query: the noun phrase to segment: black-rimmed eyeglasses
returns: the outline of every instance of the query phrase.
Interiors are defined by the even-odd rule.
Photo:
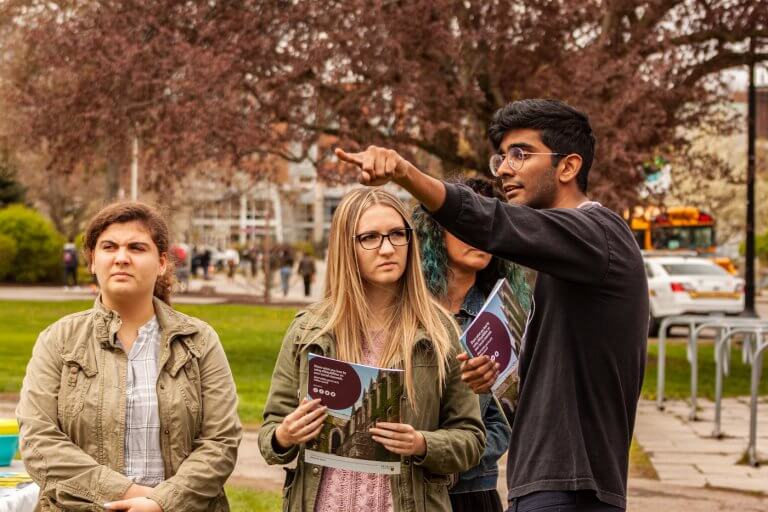
[[[375,232],[367,232],[352,236],[360,243],[360,244],[363,249],[370,250],[375,250],[381,247],[385,238],[389,241],[392,246],[403,246],[408,245],[411,239],[411,228],[404,228],[394,230],[386,234]]]

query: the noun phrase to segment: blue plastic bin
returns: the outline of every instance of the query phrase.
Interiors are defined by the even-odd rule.
[[[18,448],[19,434],[11,434],[9,435],[0,435],[0,466],[10,466]]]

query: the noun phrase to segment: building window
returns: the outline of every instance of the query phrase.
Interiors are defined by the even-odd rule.
[[[298,204],[296,211],[296,220],[299,222],[313,222],[313,204]]]

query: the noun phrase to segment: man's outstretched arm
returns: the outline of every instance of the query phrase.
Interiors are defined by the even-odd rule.
[[[447,185],[423,173],[393,150],[371,146],[366,151],[352,154],[336,149],[339,158],[360,167],[359,180],[362,184],[376,186],[392,181],[402,186],[422,204],[444,228],[467,244],[497,256],[568,281],[596,284],[605,278],[610,260],[610,247],[603,221],[578,208],[560,208],[536,210],[526,206],[509,204],[494,198],[483,197],[460,185]]]
[[[438,210],[445,201],[446,193],[444,183],[424,173],[393,150],[373,146],[369,146],[365,151],[356,153],[348,153],[339,148],[335,149],[335,153],[340,160],[356,165],[361,169],[359,181],[362,185],[379,186],[391,181],[395,182],[406,190],[429,211],[433,212]]]

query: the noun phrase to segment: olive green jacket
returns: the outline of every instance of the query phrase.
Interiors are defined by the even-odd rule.
[[[448,489],[451,474],[467,470],[478,463],[485,446],[485,432],[481,418],[478,397],[460,379],[460,368],[455,356],[460,350],[457,336],[452,335],[452,348],[449,358],[449,368],[441,397],[437,376],[437,362],[430,342],[422,332],[414,354],[414,383],[417,390],[418,407],[414,408],[406,398],[402,397],[401,408],[403,420],[422,433],[426,441],[427,451],[423,457],[402,457],[401,474],[390,476],[395,512],[434,512],[451,510]],[[297,407],[302,397],[306,396],[308,375],[307,356],[309,352],[335,357],[335,341],[331,335],[325,335],[316,340],[304,336],[307,330],[320,329],[315,325],[325,325],[325,321],[317,321],[311,312],[304,311],[297,314],[286,335],[273,373],[272,384],[264,410],[264,422],[259,433],[259,447],[268,464],[286,464],[298,457],[296,469],[288,469],[283,494],[283,510],[294,512],[313,512],[323,467],[304,462],[303,447],[295,446],[284,452],[276,451],[273,439],[277,427],[285,417]]]
[[[126,381],[127,357],[115,339],[122,322],[116,313],[106,309],[98,298],[92,309],[64,317],[47,328],[39,336],[26,372],[16,413],[21,431],[21,452],[27,471],[41,489],[37,510],[48,511],[73,510],[102,510],[105,502],[121,499],[132,483],[122,472],[125,461]],[[224,351],[215,331],[202,321],[183,315],[155,298],[154,306],[161,333],[160,370],[156,387],[161,425],[160,440],[166,480],[155,488],[151,496],[165,511],[225,511],[229,509],[223,486],[234,468],[242,433],[237,411],[236,389]]]

